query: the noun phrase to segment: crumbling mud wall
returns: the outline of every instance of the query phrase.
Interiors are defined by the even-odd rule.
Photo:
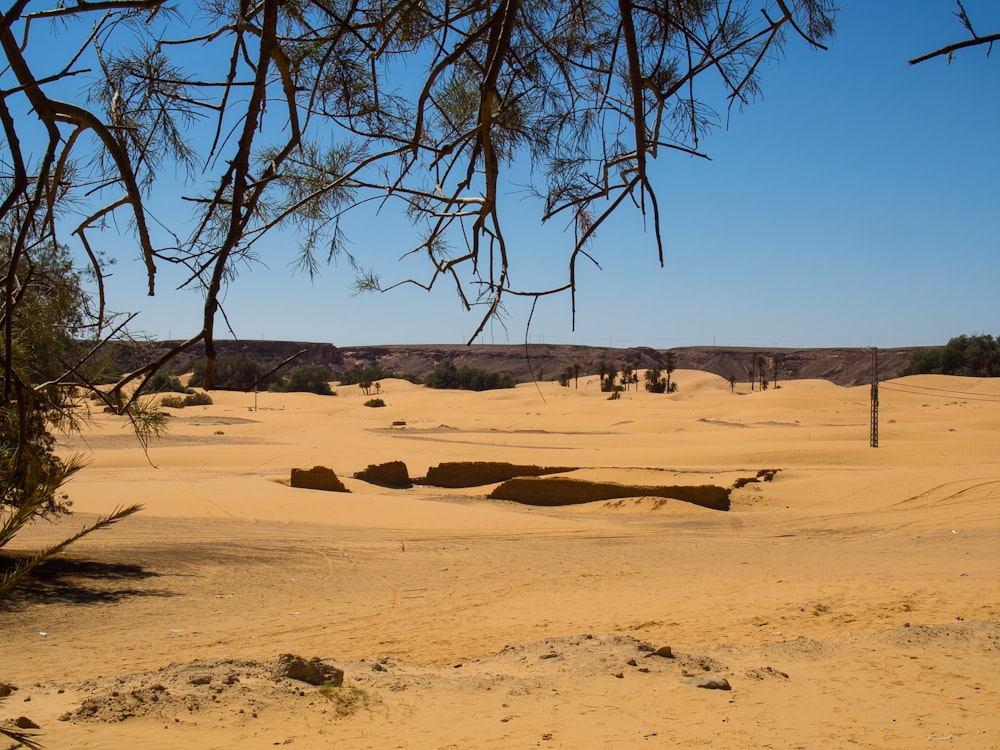
[[[354,474],[355,478],[380,486],[395,489],[407,489],[413,487],[413,482],[410,477],[405,462],[397,460],[383,463],[370,465],[365,469]]]
[[[689,486],[649,486],[594,482],[567,478],[555,477],[545,478],[519,477],[503,482],[488,496],[493,499],[507,500],[535,506],[556,506],[577,504],[631,497],[659,497],[675,499],[715,510],[728,511],[730,507],[730,489],[713,485]]]
[[[294,488],[300,488],[339,492],[350,492],[337,476],[333,470],[322,466],[316,466],[311,469],[291,469],[290,485]]]
[[[542,467],[535,465],[518,465],[505,462],[447,462],[429,468],[426,477],[415,482],[420,484],[446,488],[466,488],[498,483],[517,477],[533,477],[573,471],[575,467]]]

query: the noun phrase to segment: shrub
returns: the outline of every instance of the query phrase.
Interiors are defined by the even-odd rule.
[[[162,398],[159,404],[163,407],[179,409],[191,406],[211,405],[213,401],[210,395],[204,392],[193,392],[183,397],[170,395]]]
[[[184,406],[193,406],[210,405],[214,402],[209,394],[205,392],[195,392],[188,395],[184,398]]]
[[[430,388],[467,390],[480,391],[507,388],[513,388],[517,382],[509,375],[468,367],[457,367],[453,360],[449,359],[442,363],[424,379],[424,384]]]
[[[269,369],[265,364],[254,358],[241,353],[223,352],[216,357],[214,372],[214,387],[238,390],[249,390],[256,385],[260,388],[266,388],[271,378],[262,379]],[[192,375],[189,381],[189,386],[198,387],[204,387],[205,368],[206,364],[204,358],[194,361]]]
[[[364,406],[376,408],[379,407],[385,407],[386,405],[383,399],[379,398],[374,398],[364,402]]]
[[[167,392],[176,393],[191,393],[191,390],[183,386],[177,376],[169,374],[163,371],[157,371],[150,379],[142,389],[144,393],[163,393]]]
[[[363,367],[356,365],[349,370],[337,374],[335,379],[339,381],[342,385],[358,385],[365,382],[369,383],[388,378],[395,378],[400,377],[392,371],[385,368],[378,364],[367,367]]]
[[[335,395],[332,391],[329,384],[331,375],[327,368],[318,364],[309,364],[299,366],[291,370],[277,382],[271,385],[272,390],[283,392],[306,392],[321,395]]]

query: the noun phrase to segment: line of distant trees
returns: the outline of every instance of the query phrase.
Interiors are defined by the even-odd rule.
[[[950,339],[945,346],[926,349],[914,352],[909,365],[901,372],[900,376],[920,374],[940,374],[973,377],[1000,377],[1000,340],[988,334],[963,335]]]

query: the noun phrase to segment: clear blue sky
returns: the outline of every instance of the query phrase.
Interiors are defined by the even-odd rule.
[[[836,38],[826,53],[790,39],[784,60],[763,71],[763,98],[737,114],[702,143],[712,162],[667,153],[654,164],[653,177],[663,209],[667,264],[658,266],[654,239],[637,212],[625,212],[591,247],[603,269],[583,268],[579,278],[576,330],[572,331],[568,294],[540,301],[527,338],[534,342],[667,348],[690,345],[777,346],[899,346],[940,344],[961,333],[1000,333],[1000,49],[988,60],[983,46],[960,52],[950,65],[943,57],[910,67],[907,59],[965,37],[950,0],[844,0]],[[295,252],[272,245],[267,249],[267,266],[250,269],[235,284],[223,303],[238,337],[332,342],[337,345],[464,342],[477,327],[478,313],[465,313],[450,287],[429,294],[411,287],[359,298],[352,295],[352,274],[346,264],[332,265],[313,283],[287,266]],[[138,326],[156,337],[185,337],[199,330],[200,299],[192,293],[171,291],[169,271],[162,273],[158,298],[142,297],[141,263],[122,257],[110,290],[117,309],[141,310]],[[516,282],[537,287],[564,274],[564,253],[553,251],[552,229],[538,230],[537,208],[518,200],[518,187],[511,184],[505,210],[517,251]],[[387,216],[347,227],[354,253],[388,282],[426,273],[426,265],[396,262],[409,241]],[[491,324],[479,342],[523,343],[529,308],[512,299],[505,325]],[[1000,32],[1000,1],[965,0],[979,33]]]

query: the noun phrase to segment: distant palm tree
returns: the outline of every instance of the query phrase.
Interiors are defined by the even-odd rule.
[[[780,355],[774,355],[771,359],[770,363],[774,376],[774,387],[778,389],[778,377],[780,372],[784,365],[784,358]]]
[[[667,393],[675,392],[676,389],[671,386],[671,376],[676,368],[676,355],[672,352],[666,352],[665,359],[665,365],[664,369],[666,374],[666,389]]]
[[[731,375],[729,379],[729,381],[731,388],[731,392],[735,393],[735,387],[737,380],[737,379],[735,375]]]
[[[626,391],[627,391],[629,386],[632,382],[633,371],[631,365],[627,363],[623,363],[621,366],[621,381]]]
[[[601,385],[602,392],[611,392],[615,390],[615,380],[617,376],[617,371],[615,367],[602,360],[598,362],[597,369]]]

